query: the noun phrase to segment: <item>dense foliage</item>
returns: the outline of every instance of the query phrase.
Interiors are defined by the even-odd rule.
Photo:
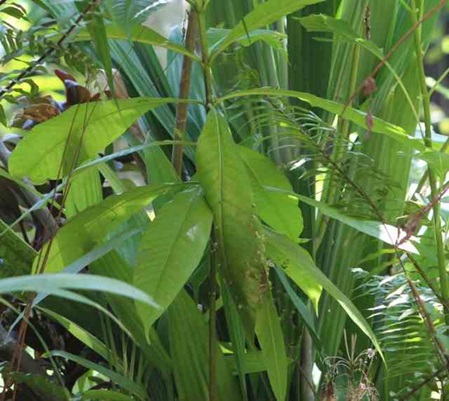
[[[0,78],[0,292],[3,296],[0,319],[1,400],[301,401],[324,400],[443,400],[449,398],[449,297],[446,193],[449,188],[449,141],[434,132],[434,94],[445,96],[445,75],[426,77],[424,56],[435,39],[446,0],[199,0],[177,1],[133,0],[35,0],[21,3],[0,0],[2,63]],[[438,58],[434,45],[429,53]]]

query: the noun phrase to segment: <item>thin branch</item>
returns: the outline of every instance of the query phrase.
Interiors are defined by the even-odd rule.
[[[185,99],[189,98],[191,79],[191,73],[193,61],[191,57],[185,56],[184,55],[181,76],[179,94],[179,99]],[[184,102],[180,102],[177,104],[175,129],[174,136],[174,140],[181,141],[184,139],[187,125],[187,119],[188,103]],[[191,10],[189,14],[185,45],[186,49],[191,53],[194,52],[198,23],[197,11]],[[181,142],[173,146],[172,159],[172,163],[175,170],[180,177],[182,173],[183,145]]]

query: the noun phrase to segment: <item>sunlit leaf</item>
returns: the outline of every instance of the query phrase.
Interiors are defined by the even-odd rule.
[[[151,295],[162,308],[158,310],[149,309],[139,305],[139,312],[147,332],[155,321],[169,305],[181,290],[199,263],[202,257],[209,239],[212,221],[212,215],[202,196],[197,191],[181,192],[170,202],[160,209],[155,220],[149,224],[146,233],[142,236],[141,245],[137,257],[137,262],[134,272],[134,285]]]
[[[256,206],[256,210],[261,219],[273,228],[293,239],[298,238],[303,228],[303,224],[301,212],[298,206],[298,201],[293,197],[288,196],[286,193],[269,191],[264,188],[265,186],[283,189],[288,191],[292,191],[292,187],[288,180],[276,166],[265,156],[257,152],[242,146],[238,146],[239,153],[246,167],[252,183],[252,187],[254,194],[254,201]]]
[[[105,292],[130,298],[147,304],[153,307],[158,307],[149,295],[130,285],[123,282],[105,277],[91,275],[58,273],[60,274],[31,275],[8,278],[0,280],[0,293],[4,294],[16,292],[43,292],[49,294],[64,294],[64,290],[77,290]]]
[[[34,127],[19,143],[12,154],[9,163],[10,174],[19,178],[29,177],[34,183],[41,183],[49,179],[59,178],[60,166],[63,166],[62,177],[82,162],[97,156],[107,145],[111,143],[127,130],[142,114],[158,106],[172,102],[172,99],[134,98],[127,99],[88,103],[73,106],[63,113]]]
[[[45,272],[59,272],[67,266],[79,259],[99,245],[106,237],[110,233],[133,215],[147,206],[158,196],[172,190],[180,189],[180,185],[168,185],[140,187],[129,191],[120,195],[111,196],[102,202],[85,210],[77,215],[58,231],[56,236],[52,241],[45,268]],[[44,255],[47,251],[48,244],[41,251]],[[36,269],[39,257],[35,262]]]

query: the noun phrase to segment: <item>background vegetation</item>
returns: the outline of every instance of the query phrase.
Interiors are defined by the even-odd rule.
[[[447,91],[447,6],[445,0],[192,0],[186,3],[148,0],[35,0],[21,3],[5,0],[0,1],[2,62],[0,78],[0,291],[3,295],[0,320],[0,365],[3,384],[1,400],[95,400],[208,401],[410,400],[449,399],[449,283],[447,275],[448,191]]]

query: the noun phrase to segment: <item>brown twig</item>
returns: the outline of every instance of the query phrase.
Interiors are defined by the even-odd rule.
[[[193,61],[191,57],[185,56],[184,55],[181,76],[179,94],[179,99],[185,99],[189,98],[191,78],[191,72]],[[184,139],[187,123],[187,119],[188,103],[184,102],[177,103],[176,116],[176,120],[174,136],[174,140],[182,141]],[[198,24],[196,11],[192,10],[189,13],[187,30],[185,44],[186,49],[191,53],[194,52]],[[181,178],[182,172],[183,146],[181,142],[173,146],[172,157],[172,163],[175,170]]]

